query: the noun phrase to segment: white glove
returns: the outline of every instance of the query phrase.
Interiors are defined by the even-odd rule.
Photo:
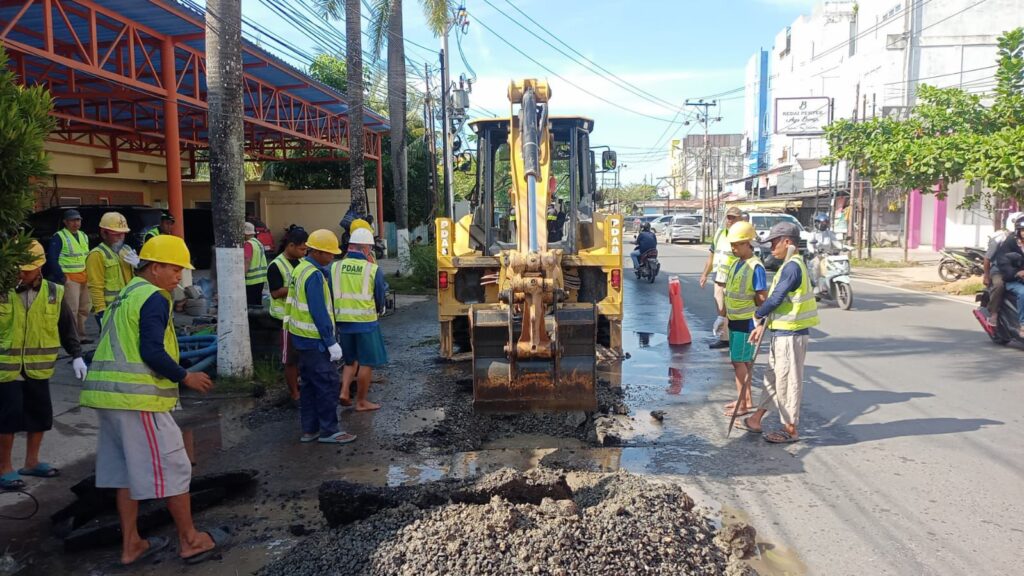
[[[123,261],[129,264],[134,268],[137,267],[140,261],[140,258],[137,253],[131,247],[126,247],[121,250],[120,256]]]
[[[342,349],[339,344],[335,343],[328,348],[328,351],[330,355],[330,362],[336,362],[340,361],[343,357]]]
[[[726,317],[722,316],[718,316],[713,325],[712,330],[713,334],[718,334],[726,322]]]
[[[74,358],[72,364],[73,368],[76,378],[84,381],[88,373],[88,369],[83,359],[79,357],[80,358]]]

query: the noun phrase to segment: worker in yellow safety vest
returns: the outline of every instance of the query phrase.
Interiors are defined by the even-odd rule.
[[[749,341],[749,335],[754,327],[752,321],[756,308],[764,302],[767,296],[767,276],[764,266],[754,253],[755,230],[749,222],[739,221],[730,226],[727,236],[737,260],[727,275],[724,297],[724,306],[719,309],[719,315],[727,317],[730,339],[730,359],[733,366],[739,403],[731,402],[725,406],[725,415],[744,415],[753,411],[750,387],[746,386],[755,353],[755,345]]]
[[[160,223],[157,225],[150,228],[144,235],[144,242],[156,236],[173,234],[173,228],[176,221],[172,214],[165,212],[161,214]]]
[[[100,218],[100,233],[101,243],[90,251],[86,260],[87,281],[93,312],[99,323],[108,307],[113,303],[119,293],[134,276],[134,267],[138,262],[138,255],[129,247],[125,245],[125,237],[130,230],[124,216],[117,212],[107,212]]]
[[[299,386],[299,368],[297,352],[291,349],[289,336],[284,321],[286,315],[287,297],[294,269],[306,254],[308,234],[302,227],[292,227],[285,234],[278,254],[268,267],[267,278],[268,289],[271,297],[269,310],[271,317],[280,323],[282,359],[287,387],[294,407],[298,407],[300,395]]]
[[[329,266],[336,255],[341,253],[337,236],[331,230],[322,229],[311,232],[306,242],[308,253],[293,270],[287,297],[285,324],[291,336],[291,344],[298,353],[301,378],[300,403],[301,443],[345,444],[354,441],[356,436],[340,431],[337,412],[339,383],[337,363],[342,360],[342,346],[337,342],[335,323],[336,318],[331,291]],[[365,229],[356,233],[369,234]]]
[[[730,207],[726,212],[724,225],[715,233],[710,248],[710,253],[699,281],[701,289],[705,286],[710,276],[714,283],[714,298],[718,309],[722,309],[724,304],[725,284],[729,271],[736,262],[736,258],[732,251],[732,246],[728,239],[728,230],[733,224],[741,219],[742,211],[735,207]],[[720,335],[720,339],[708,345],[713,349],[724,349],[729,347],[729,332],[726,316],[719,315],[713,325],[712,333]]]
[[[47,262],[43,270],[45,279],[64,286],[64,300],[75,318],[80,344],[90,343],[85,338],[86,321],[91,311],[91,301],[87,282],[86,261],[89,251],[89,237],[81,230],[82,217],[79,211],[73,208],[65,211],[62,220],[63,226],[52,238],[47,251]]]
[[[338,335],[342,348],[345,352],[345,366],[343,370],[340,403],[344,406],[352,405],[351,396],[351,383],[356,381],[356,396],[354,404],[357,411],[372,411],[381,407],[367,399],[373,368],[384,366],[388,361],[386,349],[378,324],[378,314],[383,313],[387,288],[382,271],[372,260],[373,236],[366,230],[356,230],[352,234],[345,258],[332,264],[331,279]]]
[[[187,371],[179,365],[178,341],[174,330],[172,292],[180,284],[183,268],[192,269],[189,251],[182,239],[172,235],[159,235],[145,243],[141,251],[138,275],[129,282],[106,312],[98,345],[80,397],[80,405],[95,409],[99,425],[95,483],[98,488],[112,488],[117,490],[116,502],[121,522],[122,542],[121,563],[131,565],[168,546],[167,538],[160,537],[141,538],[136,523],[139,500],[164,499],[177,528],[179,556],[188,563],[196,563],[209,558],[228,541],[228,534],[220,529],[198,531],[192,521],[189,490],[192,466],[184,448],[182,433],[170,414],[179,402],[179,384],[202,393],[210,392],[214,384],[206,373]]]
[[[246,295],[248,307],[259,308],[263,306],[262,294],[267,275],[267,260],[263,245],[256,237],[256,232],[254,224],[250,222],[244,222],[244,233],[245,241],[243,245],[244,256]]]
[[[84,378],[88,371],[82,357],[73,313],[64,299],[65,287],[43,278],[41,268],[46,260],[43,246],[33,240],[29,250],[32,260],[20,266],[16,287],[0,295],[0,490],[20,490],[26,486],[21,476],[50,478],[59,476],[59,470],[46,462],[40,461],[39,454],[44,433],[52,428],[53,412],[48,381],[54,373],[59,347],[63,347],[73,359],[72,365],[77,378]],[[27,445],[23,468],[15,471],[12,460],[14,434],[27,432]]]
[[[758,325],[750,335],[750,341],[758,341],[765,327],[760,321],[767,319],[767,328],[773,332],[768,366],[764,378],[764,391],[758,408],[754,414],[737,425],[753,432],[761,432],[762,418],[771,407],[778,410],[783,429],[763,433],[765,440],[771,443],[797,442],[805,358],[809,339],[809,329],[819,323],[815,294],[804,259],[797,249],[800,237],[800,228],[792,222],[781,222],[772,227],[766,239],[771,242],[772,256],[784,262],[774,277],[768,298],[755,312],[755,321]]]

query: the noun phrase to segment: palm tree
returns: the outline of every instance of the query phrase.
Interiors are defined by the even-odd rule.
[[[337,19],[344,15],[345,20],[347,75],[347,92],[349,108],[349,151],[351,204],[359,212],[365,214],[369,212],[365,185],[364,168],[364,149],[363,126],[364,91],[362,58],[361,23],[361,13],[360,0],[316,0],[316,4],[321,13],[326,17]]]
[[[383,43],[387,43],[387,70],[389,117],[391,126],[390,146],[395,200],[398,253],[401,272],[405,274],[411,273],[411,259],[409,253],[408,210],[408,141],[406,131],[406,121],[408,97],[404,41],[404,29],[402,11],[402,0],[378,0],[374,8],[372,31],[374,60],[379,60]],[[449,5],[447,0],[421,0],[429,26],[436,35],[444,33],[447,26]]]
[[[244,282],[245,273],[243,252],[244,188],[243,68],[241,48],[241,0],[206,0],[206,38],[209,133],[209,162],[211,199],[214,223],[216,264],[218,283],[218,332],[221,338],[218,346],[217,365],[219,374],[240,377],[252,375],[252,363]]]

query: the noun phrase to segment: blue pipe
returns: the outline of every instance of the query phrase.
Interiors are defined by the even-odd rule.
[[[216,363],[216,354],[211,354],[187,369],[188,372],[199,372],[204,371],[211,366]]]
[[[182,336],[178,336],[177,341],[178,339],[179,344],[187,343],[202,342],[211,342],[216,340],[216,335],[209,334],[211,335],[198,335]]]

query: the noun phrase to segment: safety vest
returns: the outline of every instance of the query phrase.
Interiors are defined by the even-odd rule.
[[[58,329],[58,324],[64,291],[63,286],[44,280],[31,306],[26,310],[20,297],[15,290],[11,290],[5,295],[0,296],[0,382],[9,382],[15,380],[23,370],[30,379],[48,380],[53,374],[60,343]]]
[[[62,243],[62,247],[59,256],[58,262],[61,269],[65,273],[77,273],[84,272],[86,268],[86,260],[89,250],[88,236],[79,230],[77,233],[72,233],[64,227],[58,233]]]
[[[768,327],[773,330],[799,331],[819,324],[816,302],[814,292],[811,288],[808,271],[802,257],[797,254],[785,261],[783,266],[787,265],[790,261],[795,262],[800,269],[801,275],[801,284],[797,289],[788,293],[783,301],[775,310],[771,316]],[[773,279],[771,290],[774,290],[780,279],[782,267]]]
[[[267,262],[266,257],[262,243],[254,237],[246,241],[252,246],[252,257],[245,278],[245,285],[255,285],[264,283],[266,280]]]
[[[307,259],[303,259],[292,271],[286,305],[284,322],[290,334],[313,339],[320,339],[320,334],[310,312],[305,288],[307,280],[314,274],[322,274],[321,270]],[[327,279],[323,278],[322,286],[323,292],[323,299],[327,307],[327,312],[332,324],[335,320],[335,314]]]
[[[281,274],[283,280],[284,286],[289,287],[294,267],[284,253],[280,253],[270,264],[270,266],[276,266]],[[286,308],[287,296],[279,298],[272,298],[270,304],[270,315],[276,319],[283,320],[286,314]]]
[[[727,278],[730,271],[738,259],[732,252],[731,244],[728,240],[727,233],[727,229],[722,228],[717,231],[713,242],[714,250],[714,256],[713,263],[716,275],[714,280],[718,282],[724,282]]]
[[[152,238],[159,236],[161,232],[158,226],[154,226],[145,233],[143,241],[144,243]]]
[[[126,284],[122,271],[121,259],[109,246],[104,243],[100,243],[97,247],[93,248],[91,252],[99,252],[103,258],[104,272],[104,299],[107,309],[116,300],[119,294]]]
[[[546,220],[549,221],[555,221],[557,218],[557,212],[554,210],[549,208],[546,214]]]
[[[374,286],[374,281],[378,265],[367,261],[355,258],[347,258],[332,263],[331,270],[333,299],[336,322],[372,322],[377,320],[377,315],[373,292]]]
[[[756,309],[755,300],[755,291],[753,285],[754,270],[758,267],[763,267],[762,262],[756,257],[752,257],[730,269],[730,273],[726,282],[724,298],[728,320],[744,320],[753,318]]]
[[[173,306],[171,296],[143,278],[137,277],[132,279],[111,307],[105,313],[99,342],[80,397],[80,405],[94,408],[151,412],[166,412],[174,408],[178,399],[178,384],[154,372],[141,359],[139,325],[141,308],[153,294],[158,293],[167,300],[169,317],[164,336],[164,346],[167,353],[176,363],[179,359],[178,343],[173,327]]]

